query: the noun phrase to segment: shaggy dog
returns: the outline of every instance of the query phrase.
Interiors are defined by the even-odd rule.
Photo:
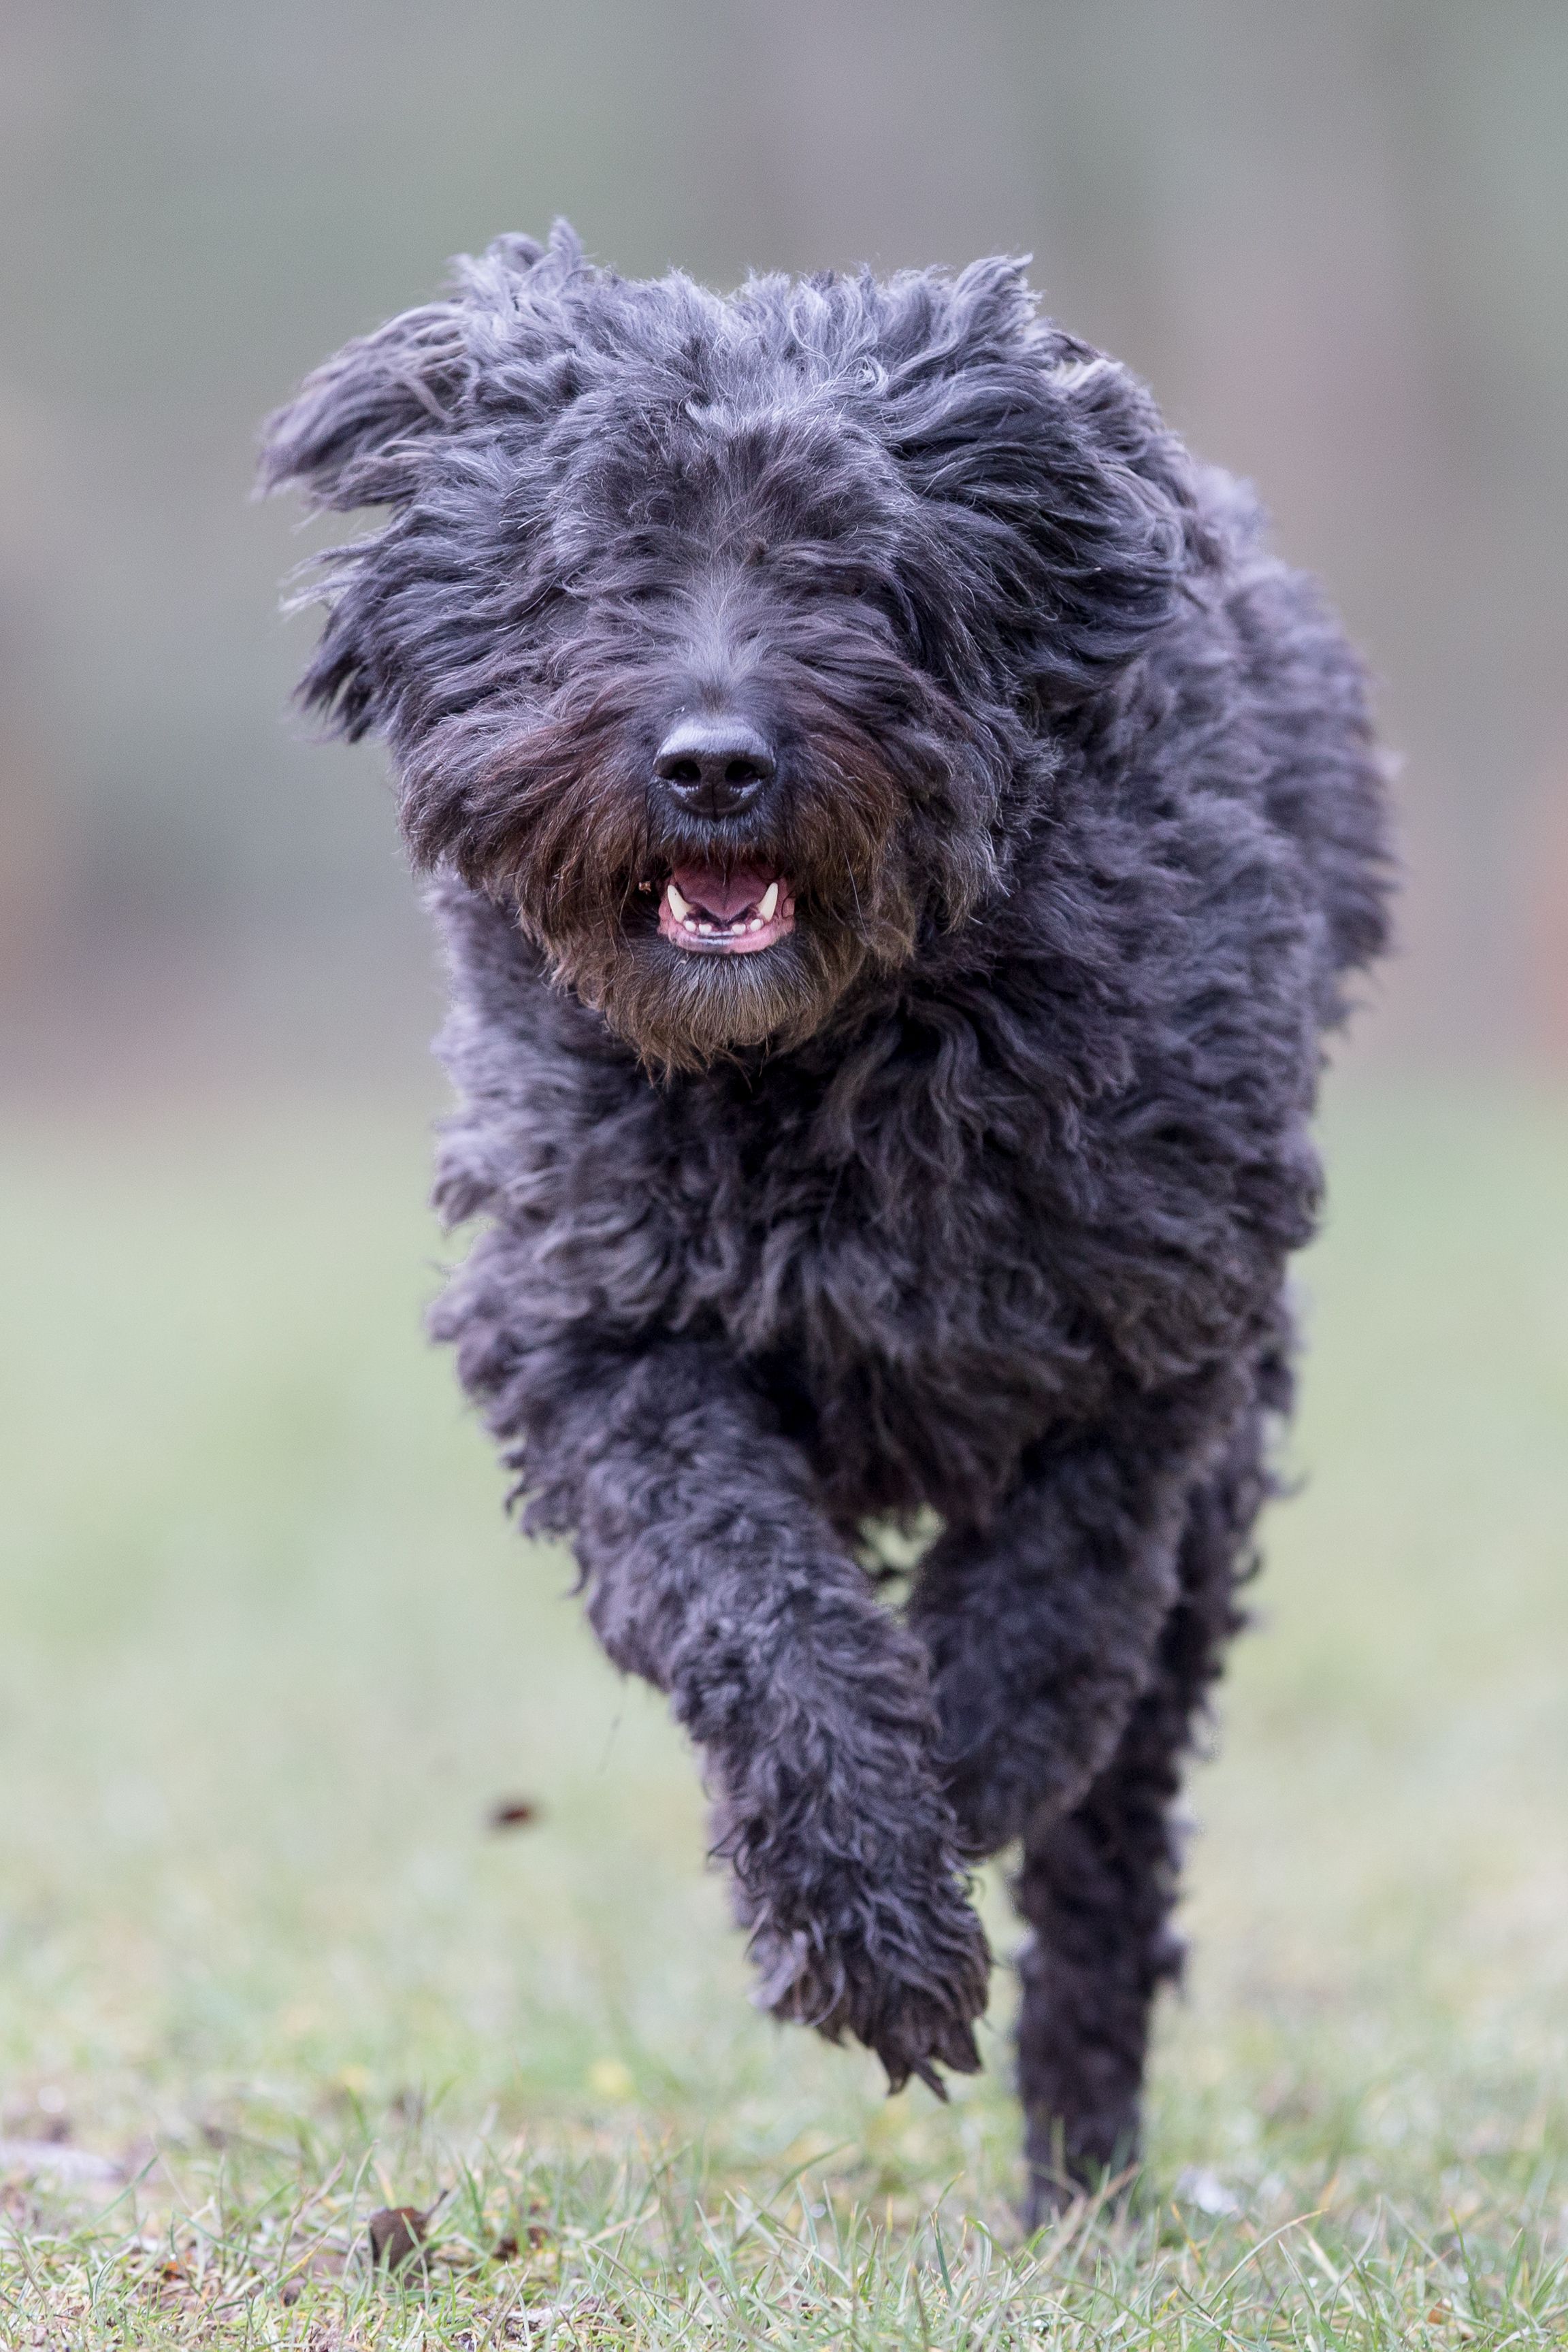
[[[1015,1895],[1028,1927],[1017,2049],[1036,2210],[1132,2154],[1152,1995],[1176,1972],[1174,1800],[1181,1755],[1237,1615],[1273,1421],[1290,1398],[1285,1263],[1312,1231],[1320,1176],[1308,1130],[1323,1034],[1385,937],[1383,793],[1359,667],[1311,585],[1271,557],[1247,489],[1191,460],[1128,372],[1040,316],[1018,267],[752,281],[723,299],[679,276],[637,284],[591,266],[563,224],[545,246],[509,236],[458,269],[452,299],[408,312],[327,362],[268,426],[263,478],[335,509],[384,509],[382,527],[322,558],[328,620],[301,695],[349,738],[383,733],[452,965],[454,1008],[441,1047],[462,1103],[443,1140],[437,1199],[448,1220],[486,1222],[435,1317],[514,1475],[527,1528],[572,1538],[593,1623],[612,1661],[667,1691],[701,1759],[764,2007],[874,2050],[892,2086],[974,2069],[990,1955],[966,1892],[975,1859],[1020,1844]],[[936,1520],[901,1614],[878,1591],[871,1531]]]

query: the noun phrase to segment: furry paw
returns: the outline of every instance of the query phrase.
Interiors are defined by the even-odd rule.
[[[1018,2210],[1020,2224],[1026,2238],[1063,2218],[1089,2192],[1082,2187],[1052,2169],[1042,2169],[1030,2166],[1026,2193]]]
[[[906,1887],[837,1906],[835,1924],[785,1928],[752,1909],[750,1953],[761,1977],[753,2000],[777,2017],[808,2024],[837,2043],[847,2031],[877,2053],[894,2094],[914,2074],[945,2099],[939,2064],[961,2074],[974,2073],[981,2063],[972,2027],[987,2004],[990,1954],[981,1925],[952,1876],[937,1876],[920,1892]]]

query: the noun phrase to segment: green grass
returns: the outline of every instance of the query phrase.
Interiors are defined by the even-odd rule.
[[[0,2162],[0,2345],[345,2345],[1529,2346],[1568,2342],[1568,1104],[1433,1087],[1339,1106],[1329,1234],[1303,1270],[1312,1338],[1296,1454],[1305,1491],[1272,1518],[1260,1615],[1224,1690],[1220,1755],[1193,1776],[1189,1990],[1162,2018],[1146,2168],[1129,2203],[1080,2212],[1027,2248],[1012,2220],[1016,2126],[1006,2095],[1008,1977],[999,1970],[984,2075],[942,2109],[919,2087],[888,2103],[873,2062],[757,2017],[704,1846],[696,1775],[652,1696],[617,1681],[581,1629],[563,1555],[521,1546],[500,1521],[499,1475],[418,1328],[438,1246],[420,1211],[426,1144],[416,1109],[331,1114],[284,1103],[171,1126],[14,1127],[0,1162],[0,2080],[6,2141],[48,2144]],[[365,2259],[370,2212],[438,2199],[423,2257],[390,2277]],[[534,1825],[496,1834],[489,1811],[512,1795],[538,1805]],[[1002,1950],[1013,1937],[998,1878],[984,1898]]]

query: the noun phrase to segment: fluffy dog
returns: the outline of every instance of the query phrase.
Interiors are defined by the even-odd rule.
[[[723,299],[679,276],[637,284],[591,266],[563,224],[545,246],[508,236],[458,269],[453,295],[346,347],[269,423],[263,477],[334,509],[384,509],[382,527],[322,558],[328,621],[300,693],[346,737],[384,734],[450,960],[455,1006],[441,1046],[462,1107],[444,1133],[437,1199],[448,1220],[486,1222],[435,1317],[512,1471],[528,1529],[568,1535],[609,1658],[662,1688],[699,1749],[765,2008],[876,2051],[892,2085],[973,2069],[990,1956],[966,1893],[973,1861],[1021,1842],[1015,1892],[1027,1926],[1017,2047],[1036,2209],[1132,2155],[1151,1997],[1177,1970],[1173,1804],[1183,1748],[1237,1617],[1272,1423],[1290,1399],[1286,1260],[1311,1233],[1320,1177],[1308,1129],[1323,1037],[1386,932],[1383,791],[1359,667],[1311,585],[1271,557],[1247,490],[1191,460],[1128,372],[1043,318],[1013,261],[892,277],[761,278]],[[879,1592],[868,1531],[935,1517],[901,1614]]]

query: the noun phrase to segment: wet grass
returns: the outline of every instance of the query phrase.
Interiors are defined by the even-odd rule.
[[[563,1557],[520,1545],[500,1522],[498,1476],[417,1324],[435,1279],[418,1112],[289,1106],[116,1128],[14,1123],[1,1160],[0,1615],[0,2343],[401,2345],[1536,2345],[1568,2341],[1568,1106],[1527,1094],[1430,1088],[1338,1106],[1331,1226],[1304,1272],[1313,1340],[1296,1454],[1305,1490],[1273,1517],[1258,1632],[1237,1651],[1216,1758],[1194,1775],[1189,1990],[1162,2021],[1146,2168],[1129,2194],[1022,2245],[1005,2065],[1009,1986],[999,1971],[984,2075],[942,2110],[919,2088],[888,2103],[872,2063],[758,2019],[703,1844],[695,1775],[656,1701],[605,1667],[580,1627]],[[372,2260],[371,2215],[400,2206],[431,2217],[398,2267]],[[1000,1948],[1012,1936],[999,1878],[985,1897]],[[497,1805],[523,1799],[534,1818],[494,1830]]]

